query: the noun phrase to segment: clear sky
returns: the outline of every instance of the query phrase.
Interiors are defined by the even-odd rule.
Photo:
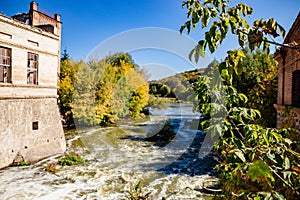
[[[139,29],[147,27],[155,27],[174,30],[173,35],[177,34],[180,27],[186,20],[186,10],[181,8],[181,0],[87,0],[83,1],[71,0],[37,0],[40,10],[53,14],[57,13],[61,14],[61,21],[63,22],[62,43],[62,50],[66,49],[72,58],[75,60],[85,59],[90,53],[94,49],[117,34],[134,29]],[[300,0],[241,0],[254,8],[253,17],[249,20],[274,17],[287,31],[300,11]],[[167,51],[163,51],[155,49],[145,48],[139,51],[135,49],[131,53],[134,59],[137,64],[147,66],[151,63],[157,64],[156,71],[161,66],[169,66],[171,71],[180,71],[189,70],[188,63],[186,59]],[[17,13],[28,12],[30,0],[0,0],[0,13],[11,16]],[[227,50],[238,47],[235,38],[229,37],[217,51],[212,55],[208,54],[209,58],[220,60],[224,58]],[[200,40],[204,31],[198,28],[197,30],[190,34],[190,40]],[[123,46],[129,43],[121,40],[120,45]],[[161,42],[169,38],[160,38]],[[176,44],[180,49],[182,44]],[[235,0],[232,2],[239,2]]]

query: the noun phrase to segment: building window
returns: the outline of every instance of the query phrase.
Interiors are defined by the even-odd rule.
[[[293,72],[292,77],[292,105],[296,107],[300,107],[300,70],[297,70]]]
[[[32,122],[32,130],[38,130],[38,121],[34,121],[36,122]]]
[[[0,82],[7,83],[11,83],[11,49],[3,47],[0,46]]]
[[[33,53],[28,52],[28,56],[27,73],[27,84],[33,84],[37,85],[38,83],[38,55]]]

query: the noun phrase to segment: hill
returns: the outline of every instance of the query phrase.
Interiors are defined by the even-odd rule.
[[[151,81],[150,84],[150,94],[151,94],[157,97],[175,98],[175,99],[183,101],[192,101],[194,98],[194,93],[190,85],[196,81],[197,81],[199,75],[200,75],[205,73],[205,69],[197,69],[193,70],[184,72],[165,78],[158,81]]]

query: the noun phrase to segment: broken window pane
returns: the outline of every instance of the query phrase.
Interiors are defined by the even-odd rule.
[[[11,83],[11,49],[3,47],[0,46],[0,82],[9,83]]]
[[[38,55],[33,53],[28,52],[28,56],[27,69],[27,83],[30,84],[36,84],[37,86],[38,82],[38,76],[37,78],[38,72],[37,74],[38,68]]]

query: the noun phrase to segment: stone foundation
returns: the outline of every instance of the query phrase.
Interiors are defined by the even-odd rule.
[[[57,99],[53,97],[53,98],[20,99],[10,99],[0,100],[0,108],[1,112],[0,119],[1,124],[0,135],[0,168],[8,166],[14,163],[27,162],[34,162],[47,157],[57,154],[65,153],[66,147],[65,139],[57,103]]]
[[[277,112],[277,128],[294,128],[300,130],[300,108],[289,106],[287,106],[275,104],[274,106]]]

